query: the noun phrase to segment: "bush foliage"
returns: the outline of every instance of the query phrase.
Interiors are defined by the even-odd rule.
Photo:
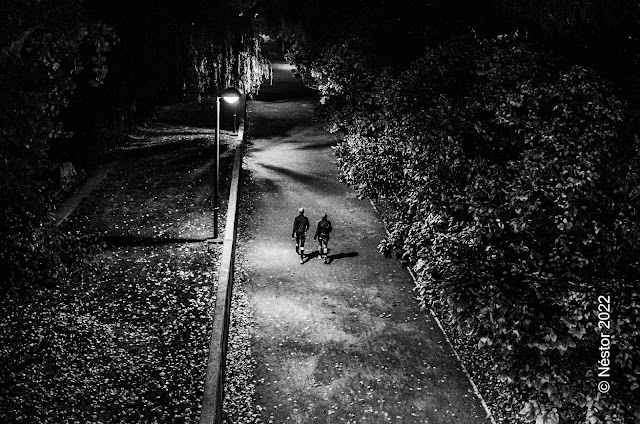
[[[531,44],[501,36],[493,40],[455,39],[427,49],[422,57],[403,69],[378,69],[367,60],[366,41],[354,39],[337,42],[313,63],[311,72],[325,105],[331,131],[341,131],[344,140],[335,149],[342,178],[363,196],[382,199],[394,212],[389,235],[379,246],[386,255],[395,252],[418,274],[417,292],[424,307],[430,307],[476,338],[479,348],[490,347],[497,353],[495,371],[531,398],[520,413],[525,421],[553,422],[621,423],[640,418],[634,399],[640,398],[640,361],[634,348],[640,341],[640,294],[637,290],[637,277],[640,273],[640,146],[632,114],[616,90],[590,69],[572,65]],[[608,394],[597,394],[600,332],[613,334],[611,389]],[[609,296],[613,312],[610,330],[598,328],[599,296]]]

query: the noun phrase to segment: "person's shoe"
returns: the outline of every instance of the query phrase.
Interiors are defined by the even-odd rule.
[[[326,257],[324,261],[324,264],[329,264],[330,262],[328,257]]]
[[[304,264],[304,260],[301,256],[300,263],[300,264]]]

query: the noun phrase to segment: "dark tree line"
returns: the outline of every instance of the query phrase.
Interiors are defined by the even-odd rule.
[[[93,138],[98,137],[101,125],[100,119],[106,119],[105,123],[111,127],[131,115],[143,116],[158,105],[198,99],[217,90],[219,86],[228,84],[236,86],[249,94],[257,92],[263,74],[249,75],[238,67],[238,59],[241,53],[247,53],[260,63],[260,50],[255,48],[257,39],[249,19],[239,16],[242,5],[237,3],[192,1],[180,2],[173,0],[154,1],[148,0],[140,2],[88,2],[87,6],[89,15],[112,26],[119,39],[110,57],[110,74],[104,85],[95,90],[85,86],[85,91],[77,92],[68,116],[86,132],[93,132]],[[95,115],[102,110],[105,116]],[[85,116],[87,110],[93,115]]]
[[[640,63],[640,6],[637,2],[597,0],[592,1],[574,0],[567,1],[549,0],[489,0],[415,1],[399,2],[384,0],[370,2],[357,0],[347,1],[320,1],[264,0],[257,6],[266,23],[264,27],[281,36],[287,47],[304,43],[311,47],[305,53],[308,57],[317,54],[329,40],[334,40],[346,35],[361,34],[372,38],[371,56],[387,62],[407,62],[421,54],[423,47],[471,31],[482,37],[518,33],[542,42],[574,60],[597,67],[618,76],[628,77]]]
[[[519,1],[489,0],[489,4],[495,21],[503,23],[509,29],[523,28],[531,31],[535,38],[542,39],[576,59],[581,58],[616,73],[627,73],[639,65],[640,53],[640,6],[637,2],[596,0],[590,1],[517,0]]]
[[[0,267],[11,271],[3,274],[2,288],[7,290],[55,281],[56,269],[64,268],[59,254],[61,238],[51,227],[49,217],[57,191],[56,172],[58,163],[71,161],[79,169],[91,165],[124,143],[128,132],[137,121],[149,117],[158,105],[201,99],[223,86],[234,86],[249,95],[256,93],[269,68],[261,52],[260,39],[253,30],[251,15],[241,12],[252,5],[250,1],[219,2],[162,0],[155,1],[9,0],[0,4],[0,215],[3,219]]]

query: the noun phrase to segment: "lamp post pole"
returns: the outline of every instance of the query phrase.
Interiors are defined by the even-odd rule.
[[[216,95],[216,118],[215,141],[216,157],[215,174],[214,197],[214,215],[213,219],[214,233],[214,239],[218,239],[218,225],[219,203],[220,158],[220,98],[222,97]]]
[[[234,103],[233,123],[233,128],[234,134],[237,134],[237,103]]]
[[[220,177],[220,100],[223,99],[229,103],[234,104],[234,133],[236,133],[236,104],[241,96],[240,92],[234,88],[227,88],[220,95],[216,95],[216,117],[215,140],[216,157],[215,174],[215,182],[213,191],[214,201],[214,214],[213,221],[214,231],[213,242],[220,242],[218,231],[219,209]]]

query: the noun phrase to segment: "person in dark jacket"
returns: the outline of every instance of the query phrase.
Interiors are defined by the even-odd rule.
[[[327,264],[329,263],[328,252],[328,244],[330,236],[329,235],[332,230],[332,226],[325,213],[317,224],[317,228],[314,236],[314,240],[318,239],[320,257],[325,259],[324,263]]]
[[[296,251],[300,256],[300,263],[303,264],[304,262],[304,246],[306,237],[306,233],[310,226],[308,218],[304,214],[304,208],[299,208],[298,210],[299,214],[294,220],[293,224],[292,237],[296,242]]]

